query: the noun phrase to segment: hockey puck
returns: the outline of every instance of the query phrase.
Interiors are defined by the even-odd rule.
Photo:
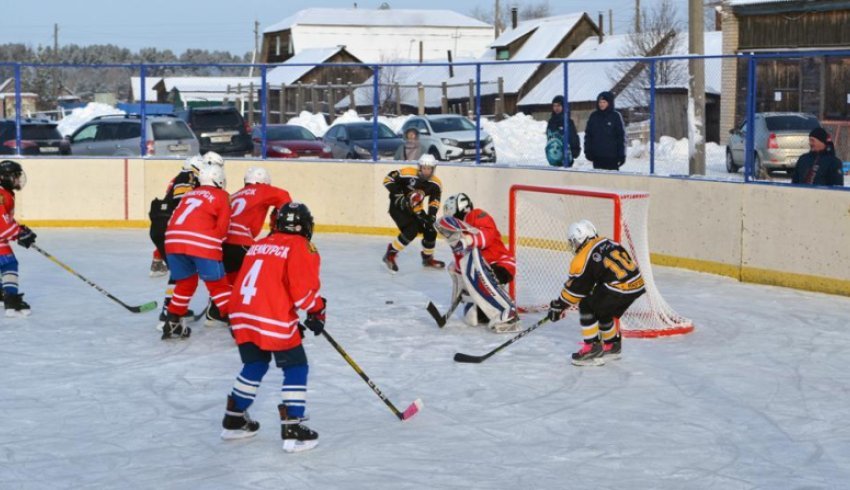
[[[387,300],[386,299],[385,304],[389,305],[390,304],[394,304],[394,301],[392,300]]]

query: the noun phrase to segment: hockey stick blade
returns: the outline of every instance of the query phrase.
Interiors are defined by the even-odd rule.
[[[424,404],[421,399],[417,398],[402,414],[401,420],[406,421],[410,419],[416,415],[424,406]]]
[[[465,363],[480,363],[484,361],[488,356],[475,356],[467,354],[461,353],[456,353],[454,357],[454,362]]]
[[[465,363],[480,363],[492,356],[503,349],[514,343],[549,321],[547,316],[543,318],[530,327],[524,330],[518,334],[489,352],[481,356],[477,356],[461,353],[456,353],[454,357],[454,362]]]
[[[157,301],[153,301],[137,306],[127,306],[126,308],[130,311],[134,313],[140,313],[149,311],[153,310],[157,308]]]
[[[427,310],[432,317],[440,328],[442,328],[446,325],[447,321],[447,317],[441,314],[440,313],[436,306],[433,302],[428,302]]]

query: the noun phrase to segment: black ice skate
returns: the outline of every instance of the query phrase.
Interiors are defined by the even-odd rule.
[[[303,419],[295,417],[288,417],[286,406],[282,404],[278,405],[281,422],[281,435],[283,442],[282,447],[285,452],[291,453],[305,451],[312,449],[318,444],[318,434],[301,423]]]
[[[396,257],[398,252],[389,244],[386,252],[382,259],[384,263],[390,271],[390,272],[395,273],[399,271],[398,267],[396,263]]]
[[[172,337],[184,339],[190,337],[191,333],[191,328],[186,325],[185,317],[181,318],[172,313],[168,313],[166,321],[162,329],[162,334],[161,339],[166,340],[172,338]]]
[[[605,341],[603,345],[603,357],[615,360],[620,359],[621,355],[621,336],[618,334],[616,337],[608,341]]]
[[[247,411],[238,411],[232,395],[229,395],[227,399],[226,411],[222,423],[221,439],[226,440],[234,440],[247,438],[255,436],[259,430],[260,424],[250,418]]]
[[[215,303],[210,300],[209,304],[206,310],[205,316],[205,320],[204,325],[207,327],[228,327],[227,318],[221,315],[220,311]]]
[[[11,318],[17,318],[26,317],[31,314],[30,305],[23,301],[23,294],[6,294],[3,298],[5,309],[5,316]]]
[[[572,364],[579,366],[599,366],[604,365],[604,361],[602,358],[604,349],[602,343],[598,340],[589,343],[585,342],[580,350],[572,354]]]
[[[165,298],[163,306],[160,312],[157,325],[155,330],[162,332],[164,326],[166,322],[168,313],[167,308],[170,302],[171,298]],[[185,323],[189,321],[195,321],[200,318],[195,318],[195,315],[192,309],[188,309],[186,313],[182,317]]]
[[[164,276],[168,274],[169,270],[166,264],[163,260],[159,259],[153,259],[150,268],[150,277],[160,277]]]
[[[427,254],[423,252],[419,255],[421,255],[423,267],[428,268],[436,269],[440,270],[445,268],[445,263],[441,261],[434,259],[433,255]]]

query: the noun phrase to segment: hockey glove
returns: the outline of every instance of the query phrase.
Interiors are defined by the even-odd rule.
[[[550,303],[548,313],[548,317],[549,321],[553,322],[557,322],[562,319],[566,310],[570,305],[559,298],[557,298]]]
[[[37,235],[29,228],[24,225],[20,225],[20,232],[17,238],[18,244],[25,248],[28,248],[35,243]]]
[[[451,244],[452,250],[455,255],[464,255],[468,251],[469,251],[474,241],[470,235],[463,233],[460,238]]]
[[[307,317],[303,323],[305,327],[313,332],[317,336],[323,332],[325,323],[326,300],[322,297],[319,298],[322,305],[320,309],[313,312],[308,313]]]

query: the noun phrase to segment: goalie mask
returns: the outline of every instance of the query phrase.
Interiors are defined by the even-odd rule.
[[[583,219],[570,225],[568,229],[568,241],[570,249],[573,253],[577,253],[580,248],[589,240],[597,237],[598,235],[596,228],[589,220]]]
[[[451,196],[447,199],[444,205],[443,210],[444,215],[448,216],[452,216],[458,219],[464,219],[467,214],[474,208],[470,198],[465,193],[460,193]]]

